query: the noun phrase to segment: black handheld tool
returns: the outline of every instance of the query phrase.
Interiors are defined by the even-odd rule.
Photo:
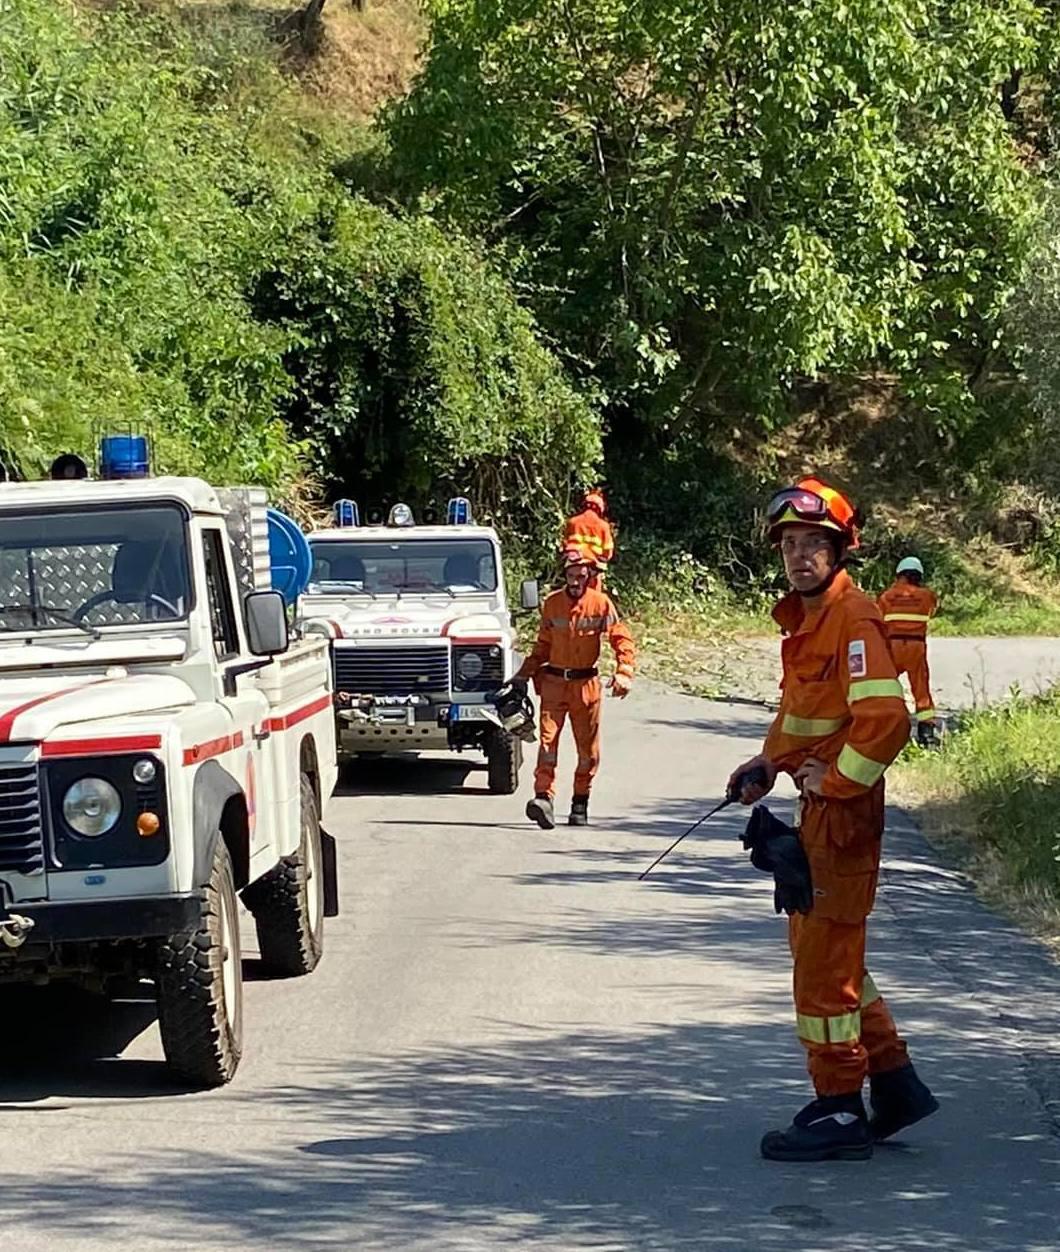
[[[727,791],[726,798],[692,825],[645,870],[637,879],[641,881],[686,838],[705,822],[738,800],[745,786],[754,785],[765,787],[768,781],[766,770],[761,766],[756,766],[736,776]]]

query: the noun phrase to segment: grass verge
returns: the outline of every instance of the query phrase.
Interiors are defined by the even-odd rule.
[[[969,872],[984,897],[1060,949],[1060,735],[1060,689],[1030,699],[1015,695],[1005,703],[964,715],[938,753],[909,750],[891,774],[893,798],[914,814],[927,836]]]

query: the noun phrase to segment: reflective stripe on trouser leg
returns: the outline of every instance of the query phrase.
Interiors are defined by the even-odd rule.
[[[574,779],[574,793],[578,795],[588,795],[600,764],[600,740],[601,700],[597,698],[584,703],[572,698],[570,708],[570,717],[578,754],[578,764]]]
[[[908,1063],[908,1051],[904,1040],[900,1037],[888,1007],[877,988],[870,974],[866,970],[862,986],[861,1041],[868,1055],[868,1066],[870,1075],[896,1069]]]
[[[554,795],[554,784],[558,755],[559,738],[567,715],[565,708],[542,704],[540,711],[540,737],[537,764],[534,780],[535,794]]]
[[[834,922],[813,912],[807,916],[796,915],[789,921],[789,937],[794,958],[794,989],[797,1030],[807,1054],[808,1068],[819,1096],[843,1095],[859,1090],[868,1072],[868,1055],[861,1039],[865,925]]]

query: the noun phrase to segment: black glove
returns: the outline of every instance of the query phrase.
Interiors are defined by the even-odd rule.
[[[810,867],[797,832],[775,817],[765,805],[754,807],[742,839],[743,847],[750,849],[752,864],[758,869],[773,875],[775,884],[774,897],[775,912],[808,914],[813,906],[813,891]]]

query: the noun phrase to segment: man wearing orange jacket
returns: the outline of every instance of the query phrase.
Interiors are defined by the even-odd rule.
[[[615,547],[612,529],[606,518],[606,503],[603,493],[597,488],[585,492],[583,499],[583,511],[568,519],[565,526],[562,546],[564,550],[575,548],[583,549],[592,555],[598,568],[602,570],[606,568],[614,556]]]
[[[569,716],[578,754],[569,822],[571,826],[587,826],[589,794],[600,762],[601,685],[598,668],[602,641],[606,638],[614,653],[617,667],[610,686],[614,696],[624,698],[631,689],[635,663],[635,646],[630,631],[621,620],[611,598],[590,584],[597,570],[594,554],[575,547],[564,552],[565,585],[545,599],[537,642],[515,676],[516,683],[533,679],[541,699],[539,755],[535,775],[535,797],[526,805],[527,816],[545,830],[555,828],[553,799],[559,737]]]
[[[924,569],[922,562],[914,555],[901,560],[897,566],[895,583],[878,598],[877,603],[882,614],[898,674],[907,674],[915,703],[918,741],[924,748],[935,743],[936,712],[931,692],[926,639],[928,625],[937,610],[938,600],[934,592],[923,585]]]
[[[797,1161],[869,1157],[874,1144],[934,1112],[938,1103],[916,1074],[889,1012],[865,966],[866,919],[874,904],[884,822],[884,773],[908,738],[908,715],[881,617],[873,602],[856,587],[844,567],[847,553],[858,545],[859,516],[847,497],[813,477],[777,494],[768,508],[769,537],[778,545],[792,590],[773,612],[784,633],[782,700],[760,755],[739,768],[730,781],[745,804],[755,803],[772,788],[779,770],[791,774],[802,793],[800,837],[813,877],[812,911],[789,919],[789,941],[794,960],[794,994],[798,1034],[805,1048],[816,1096],[787,1130],[770,1132],[762,1139],[762,1154],[769,1159]],[[739,777],[754,766],[765,771],[764,784],[748,783]],[[862,1099],[862,1085],[868,1075],[873,1115],[870,1123]]]

